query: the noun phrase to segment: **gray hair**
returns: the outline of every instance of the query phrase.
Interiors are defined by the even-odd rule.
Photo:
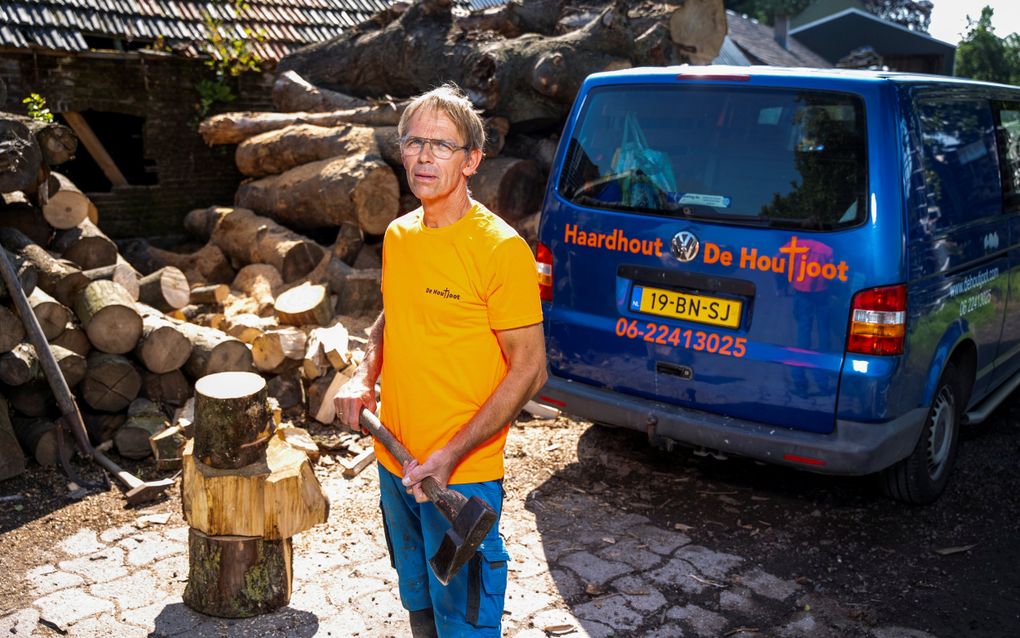
[[[483,121],[464,92],[454,83],[448,82],[413,99],[403,112],[397,127],[398,137],[403,138],[411,118],[421,112],[436,111],[444,114],[450,118],[463,138],[468,150],[483,150],[486,139]]]

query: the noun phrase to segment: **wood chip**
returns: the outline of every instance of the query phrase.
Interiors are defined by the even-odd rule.
[[[686,532],[694,529],[692,526],[677,522],[673,526],[674,529]]]
[[[691,578],[701,583],[712,587],[721,588],[726,588],[727,585],[706,579],[699,576],[695,574],[688,574]]]
[[[559,636],[577,632],[577,626],[565,624],[560,625],[552,625],[544,627],[543,630],[547,635],[554,636]]]
[[[170,512],[161,514],[149,514],[138,517],[135,522],[135,526],[140,529],[153,525],[164,525],[168,523],[171,516]]]
[[[978,544],[972,544],[968,545],[936,549],[933,551],[937,554],[944,556],[967,552],[974,548]]]

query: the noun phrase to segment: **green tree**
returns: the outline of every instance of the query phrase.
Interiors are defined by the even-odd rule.
[[[869,12],[878,16],[916,31],[928,32],[933,4],[930,0],[865,0],[865,7]]]
[[[1016,84],[1020,84],[1020,35],[1015,33],[1005,38],[997,37],[992,23],[993,9],[986,5],[982,10],[980,18],[975,22],[968,16],[968,31],[957,47],[955,69],[958,76],[988,81]]]

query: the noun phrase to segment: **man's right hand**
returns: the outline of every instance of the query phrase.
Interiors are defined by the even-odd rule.
[[[358,431],[367,432],[360,426],[360,413],[363,408],[375,413],[377,405],[374,388],[374,384],[369,385],[361,375],[355,375],[338,390],[333,399],[337,418],[346,426]]]

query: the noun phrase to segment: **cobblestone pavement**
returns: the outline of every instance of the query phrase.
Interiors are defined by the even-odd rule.
[[[503,523],[513,556],[506,601],[504,635],[516,638],[541,638],[545,636],[749,637],[864,636],[874,638],[927,638],[930,634],[901,627],[864,625],[837,602],[761,570],[750,557],[725,553],[698,543],[678,529],[663,529],[642,515],[620,510],[581,490],[542,488],[506,502]],[[195,613],[181,602],[188,572],[187,527],[177,513],[164,524],[143,524],[151,518],[141,509],[137,523],[100,531],[80,530],[48,550],[48,562],[24,575],[25,586],[33,591],[31,605],[0,618],[0,636],[148,637],[191,636],[308,637],[312,636],[365,637],[407,636],[406,615],[399,603],[378,520],[336,520],[297,536],[294,545],[294,589],[290,605],[272,614],[245,620],[216,619]],[[377,500],[377,473],[372,467],[353,480],[327,476],[322,482],[333,503],[354,499]]]

